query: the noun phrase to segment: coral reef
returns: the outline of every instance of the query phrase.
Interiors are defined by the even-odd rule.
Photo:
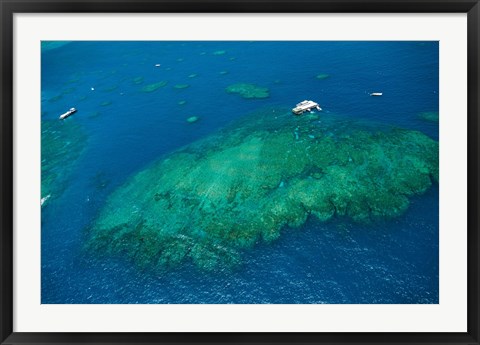
[[[166,86],[168,82],[166,81],[160,81],[160,82],[149,84],[145,86],[140,90],[143,92],[144,92],[148,93],[153,92],[162,87]]]
[[[422,112],[418,114],[418,117],[423,120],[434,122],[438,122],[439,120],[439,112],[435,112],[434,111],[430,112]]]
[[[242,83],[239,83],[228,86],[225,91],[228,93],[238,94],[244,98],[249,99],[257,98],[260,99],[269,97],[269,92],[268,88],[260,87],[256,85],[252,84]]]
[[[42,120],[41,125],[41,190],[42,206],[47,205],[46,201],[59,197],[67,185],[69,179],[70,173],[84,149],[86,137],[81,126],[72,121]]]
[[[319,119],[318,115],[292,116],[289,109],[268,109],[246,117],[225,129],[204,139],[189,145],[155,162],[135,175],[113,192],[89,230],[88,249],[103,255],[119,255],[132,259],[139,267],[164,270],[190,261],[202,270],[225,270],[241,264],[243,252],[262,241],[271,242],[278,238],[282,231],[301,226],[311,216],[325,222],[333,217],[347,218],[360,223],[369,223],[399,216],[409,207],[409,196],[423,193],[434,183],[438,183],[438,142],[419,132],[344,120],[330,114]]]
[[[177,84],[173,86],[175,87],[173,88],[178,89],[185,89],[191,86],[188,84]]]
[[[316,77],[316,79],[320,80],[324,80],[329,78],[331,76],[327,74],[318,74]]]
[[[134,84],[139,84],[143,83],[144,79],[144,77],[140,76],[133,78],[132,81]]]
[[[200,118],[197,116],[190,116],[192,117],[188,117],[186,120],[188,123],[192,123],[197,122]]]

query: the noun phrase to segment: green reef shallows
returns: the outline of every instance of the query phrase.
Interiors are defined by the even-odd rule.
[[[141,90],[143,92],[144,92],[148,93],[153,92],[162,87],[166,86],[168,82],[166,81],[160,81],[160,82],[149,84],[144,86]]]
[[[202,270],[229,269],[241,263],[243,252],[262,241],[271,242],[278,238],[283,230],[302,226],[310,215],[326,222],[334,216],[368,224],[375,221],[400,216],[409,206],[409,196],[424,193],[438,178],[438,142],[417,131],[392,128],[381,128],[336,118],[330,114],[321,116],[321,124],[317,113],[294,117],[288,109],[268,109],[247,117],[219,132],[187,146],[160,159],[135,175],[111,194],[88,232],[87,249],[100,255],[129,257],[140,267],[162,271],[189,261]]]
[[[190,116],[192,117],[188,117],[186,120],[186,122],[190,123],[194,123],[198,121],[199,121],[200,118],[197,116]]]
[[[188,84],[177,84],[173,86],[175,87],[173,88],[178,89],[185,89],[191,86]]]
[[[418,114],[418,117],[423,120],[434,122],[438,122],[439,120],[439,112],[435,112],[434,111],[430,112],[422,112]]]
[[[144,77],[140,76],[133,78],[132,81],[134,84],[139,84],[143,83],[144,79]]]
[[[54,120],[41,120],[41,202],[42,206],[46,205],[48,199],[59,197],[68,184],[71,171],[84,150],[86,137],[81,126],[68,119],[64,121]]]
[[[331,76],[327,74],[318,74],[316,77],[316,79],[320,80],[324,80],[329,78]]]
[[[242,83],[239,83],[228,86],[225,91],[228,93],[238,94],[244,98],[249,99],[257,98],[258,99],[269,98],[269,89],[252,84]]]

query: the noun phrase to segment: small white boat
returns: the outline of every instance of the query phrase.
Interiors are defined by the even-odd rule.
[[[320,111],[322,110],[318,103],[315,102],[310,100],[305,100],[301,102],[297,104],[296,103],[296,107],[292,109],[292,112],[297,115],[300,115],[306,111],[311,111],[314,109],[318,109],[316,110]]]
[[[370,96],[381,96],[384,94],[381,92],[373,92],[375,93],[370,93]]]
[[[41,205],[42,207],[44,203],[49,199],[51,195],[50,194],[45,197],[41,198]]]
[[[61,115],[60,115],[59,119],[63,120],[64,119],[68,117],[77,111],[75,108],[70,108],[68,111]]]

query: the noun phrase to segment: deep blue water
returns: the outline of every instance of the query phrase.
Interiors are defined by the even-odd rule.
[[[130,176],[161,156],[211,133],[234,120],[263,107],[276,106],[292,107],[303,99],[317,100],[323,108],[322,117],[335,114],[418,130],[438,141],[438,123],[418,119],[418,112],[438,111],[438,42],[73,42],[61,47],[42,52],[42,120],[55,119],[72,106],[79,110],[69,120],[82,126],[86,134],[85,149],[71,173],[67,188],[59,198],[50,200],[42,210],[42,303],[438,303],[438,185],[434,185],[426,194],[412,198],[409,210],[400,218],[369,226],[360,226],[339,218],[324,224],[312,219],[299,229],[285,229],[277,242],[259,245],[246,255],[243,268],[230,274],[201,272],[188,265],[159,277],[119,258],[106,259],[90,258],[82,249],[86,229],[102,206],[107,196]],[[249,100],[225,93],[225,87],[238,82],[252,83],[270,88],[270,98]],[[161,80],[167,80],[169,85],[151,93],[138,92],[141,87]],[[191,116],[200,116],[200,122],[189,124],[184,120]],[[141,75],[144,79],[143,84],[137,85],[131,80]],[[179,90],[172,87],[176,84],[190,84],[189,88]],[[322,73],[330,74],[326,80],[317,80],[315,76]],[[369,97],[369,92],[383,92],[383,97]],[[98,188],[98,176],[105,182],[104,188]],[[225,50],[221,56],[212,53]],[[60,94],[58,101],[51,99]]]

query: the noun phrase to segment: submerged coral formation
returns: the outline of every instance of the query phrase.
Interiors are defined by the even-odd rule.
[[[160,81],[160,82],[149,84],[145,86],[141,89],[142,92],[146,92],[147,93],[156,91],[158,89],[167,85],[167,81]]]
[[[327,74],[318,74],[316,77],[316,79],[320,80],[324,80],[329,78],[331,76]]]
[[[144,77],[140,76],[133,78],[132,80],[134,84],[139,84],[143,83],[144,79]]]
[[[422,112],[418,114],[418,117],[423,120],[434,122],[438,122],[439,120],[439,113],[434,111],[430,112]]]
[[[253,98],[269,98],[269,92],[268,88],[260,87],[256,85],[252,84],[242,83],[238,83],[229,86],[225,89],[227,93],[231,93],[238,94],[244,98],[250,99]]]
[[[82,130],[81,126],[72,121],[42,120],[41,125],[41,191],[42,205],[46,205],[47,200],[60,196],[66,186],[69,179],[70,173],[84,149],[86,137]]]
[[[173,86],[175,87],[173,88],[178,89],[185,89],[191,86],[188,84],[177,84]]]
[[[247,117],[214,135],[189,145],[163,158],[135,175],[111,195],[89,231],[89,249],[107,255],[125,255],[142,267],[164,269],[190,261],[203,270],[225,269],[241,263],[242,252],[262,241],[271,242],[280,236],[282,229],[302,226],[311,215],[324,222],[335,216],[348,218],[363,223],[399,216],[409,207],[408,196],[425,192],[434,182],[438,182],[438,142],[417,131],[383,128],[336,118],[329,114],[319,119],[318,113],[295,117],[286,109],[269,109]]]
[[[185,120],[189,123],[193,123],[198,121],[199,119],[199,117],[197,116],[192,116],[190,117],[189,117]]]

